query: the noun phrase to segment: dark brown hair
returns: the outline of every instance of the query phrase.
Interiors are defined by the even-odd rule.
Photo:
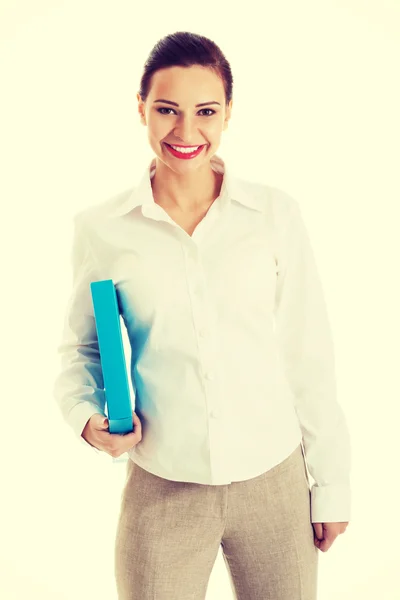
[[[152,76],[157,71],[161,69],[176,66],[189,67],[194,65],[198,65],[212,69],[222,80],[224,85],[226,105],[232,98],[233,78],[230,65],[219,47],[211,40],[201,35],[184,31],[179,31],[168,35],[158,41],[151,51],[145,63],[142,77],[141,77],[139,93],[143,101],[146,101],[150,89]]]

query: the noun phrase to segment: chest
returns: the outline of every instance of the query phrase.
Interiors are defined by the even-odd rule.
[[[171,219],[180,227],[191,237],[195,230],[198,225],[204,218],[210,209],[213,204],[213,202],[207,206],[197,210],[193,211],[183,212],[177,209],[172,208],[163,206],[160,202],[159,204]]]
[[[191,237],[197,226],[204,218],[207,211],[200,214],[189,215],[176,214],[173,212],[168,212],[169,215],[174,222],[179,226]]]

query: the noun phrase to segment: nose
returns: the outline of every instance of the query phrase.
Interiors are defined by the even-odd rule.
[[[192,120],[183,116],[181,116],[178,120],[177,124],[174,129],[174,136],[177,140],[180,139],[183,145],[189,145],[194,142],[198,143],[197,134],[196,129]]]

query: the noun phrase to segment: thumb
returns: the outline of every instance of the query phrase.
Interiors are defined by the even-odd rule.
[[[93,416],[93,418],[95,427],[99,429],[107,429],[109,424],[108,420],[103,414],[97,413]]]
[[[322,539],[323,537],[323,528],[322,523],[313,523],[315,534],[318,539]]]

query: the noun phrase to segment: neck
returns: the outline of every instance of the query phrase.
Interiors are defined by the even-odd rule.
[[[178,211],[184,213],[189,213],[201,211],[208,207],[219,195],[222,183],[223,175],[215,172],[212,168],[209,163],[200,168],[195,171],[183,175],[177,174],[160,161],[156,160],[156,170],[151,181],[151,185],[155,202],[163,207]]]

